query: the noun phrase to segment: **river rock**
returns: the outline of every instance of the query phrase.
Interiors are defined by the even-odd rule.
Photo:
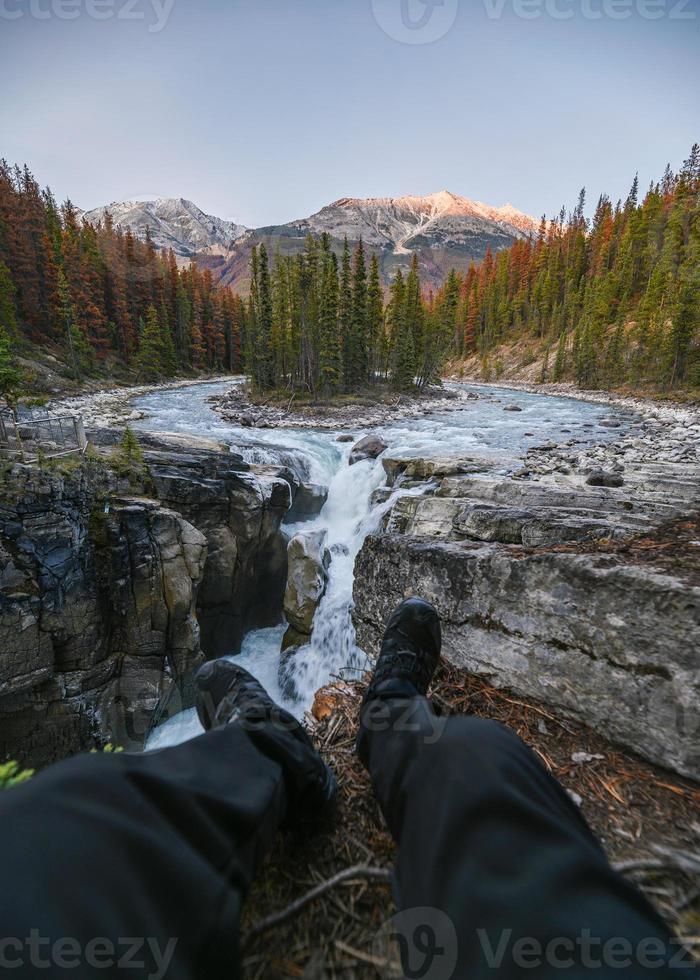
[[[354,442],[354,436],[350,434],[341,434],[337,436],[335,441],[339,443],[349,443]]]
[[[311,483],[301,483],[294,493],[291,509],[287,513],[285,520],[290,523],[308,520],[318,516],[326,502],[328,495],[328,487]]]
[[[349,459],[349,465],[353,465],[367,459],[375,459],[388,449],[388,445],[382,438],[377,435],[369,435],[359,440],[353,447]]]
[[[462,454],[453,454],[446,456],[425,457],[386,455],[382,457],[382,465],[386,473],[388,486],[393,487],[399,482],[403,483],[407,480],[423,480],[460,474],[484,473],[494,468],[497,459],[485,453],[473,453],[468,455]]]
[[[515,544],[530,548],[537,548],[567,543],[620,538],[635,532],[635,525],[617,521],[614,525],[604,519],[596,519],[595,515],[563,510],[559,513],[543,509],[530,511],[476,504],[469,505],[453,518],[452,525],[457,533],[474,540]]]
[[[284,599],[284,612],[288,622],[297,632],[310,636],[315,612],[326,590],[330,557],[326,544],[327,531],[301,532],[290,540],[287,551],[288,561],[288,572],[287,583]]]
[[[521,407],[516,405],[506,405],[503,410],[509,412],[514,412],[518,413],[523,411]]]
[[[591,486],[615,488],[623,486],[624,482],[624,477],[618,472],[608,472],[601,470],[595,470],[586,477],[586,483]]]

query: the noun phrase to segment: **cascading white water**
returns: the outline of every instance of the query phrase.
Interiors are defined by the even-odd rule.
[[[255,675],[275,700],[299,718],[310,706],[316,691],[334,677],[356,674],[368,662],[365,654],[356,646],[352,612],[352,597],[355,560],[367,535],[377,529],[399,492],[390,495],[387,500],[372,507],[371,496],[385,481],[385,473],[380,460],[358,462],[353,467],[348,466],[349,447],[345,447],[340,455],[336,471],[329,481],[327,502],[315,521],[285,527],[290,537],[299,530],[325,529],[332,556],[326,592],[315,614],[311,643],[295,652],[288,673],[298,696],[296,700],[289,699],[279,686],[280,645],[287,625],[252,631],[245,637],[240,654],[232,659]],[[202,732],[195,711],[186,711],[167,722],[152,734],[148,744],[149,750],[175,744]],[[402,491],[414,495],[424,492],[422,487]]]
[[[315,614],[311,642],[294,654],[289,666],[289,676],[298,695],[298,706],[310,706],[316,691],[332,677],[357,673],[367,664],[366,654],[356,646],[355,631],[351,616],[355,560],[367,535],[378,529],[382,518],[392,506],[399,491],[394,492],[386,501],[371,506],[372,493],[385,482],[385,474],[380,461],[363,461],[352,466],[342,466],[331,481],[327,503],[313,526],[327,530],[327,542],[332,554],[327,590]],[[424,493],[423,487],[403,491],[403,495]]]
[[[206,398],[229,388],[230,382],[160,392],[138,399],[138,406],[150,414],[139,426],[146,429],[173,431],[210,436],[230,444],[250,462],[274,462],[280,459],[279,446],[289,451],[291,461],[305,465],[310,481],[328,486],[328,501],[315,521],[284,527],[290,537],[299,530],[325,529],[332,556],[327,589],[317,611],[311,643],[295,653],[289,670],[300,700],[290,702],[280,689],[278,675],[281,643],[286,625],[249,632],[235,661],[257,676],[273,698],[299,717],[310,706],[315,691],[337,675],[365,666],[366,656],[357,648],[352,620],[352,594],[355,559],[367,535],[377,529],[396,495],[372,507],[372,495],[386,480],[381,460],[348,464],[350,446],[336,442],[336,433],[307,430],[244,430],[225,423],[207,404]],[[612,414],[605,407],[563,398],[527,395],[503,390],[483,389],[480,401],[459,404],[454,412],[398,422],[379,430],[393,452],[403,454],[471,452],[490,452],[497,457],[504,472],[514,465],[528,447],[549,438],[560,441],[573,432],[585,444],[602,416]],[[160,727],[149,739],[149,749],[179,742],[202,732],[194,711],[185,712]],[[609,430],[596,429],[595,441],[611,437]],[[517,402],[522,412],[504,412],[506,406]],[[399,493],[421,494],[425,489],[419,487]]]

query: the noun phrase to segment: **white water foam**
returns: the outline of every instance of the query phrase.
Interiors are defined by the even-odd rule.
[[[300,700],[290,701],[280,688],[278,674],[284,623],[274,628],[251,631],[244,639],[240,654],[233,659],[256,676],[276,701],[300,718],[310,706],[315,692],[334,676],[351,674],[368,666],[365,654],[357,646],[352,617],[352,596],[355,560],[367,535],[376,530],[399,493],[415,495],[425,492],[424,487],[396,491],[384,502],[372,506],[373,493],[386,482],[381,460],[348,464],[350,445],[336,442],[336,433],[324,431],[238,428],[224,422],[207,404],[208,396],[230,389],[230,382],[154,393],[139,399],[137,405],[150,413],[139,425],[144,429],[182,432],[210,436],[230,444],[250,462],[279,462],[281,446],[289,452],[289,464],[303,465],[310,481],[328,486],[328,499],[319,516],[312,521],[284,527],[288,537],[299,531],[325,529],[332,556],[327,591],[316,612],[312,641],[294,654],[288,669]],[[610,432],[596,427],[601,417],[615,413],[607,407],[567,399],[479,388],[480,400],[459,403],[453,412],[400,421],[377,430],[390,445],[389,454],[409,455],[487,452],[498,457],[503,472],[515,465],[528,447],[549,439],[560,441],[572,436],[584,442],[612,437]],[[175,744],[202,732],[194,710],[177,715],[154,732],[148,742],[149,749]],[[506,406],[518,403],[522,412],[504,411]]]

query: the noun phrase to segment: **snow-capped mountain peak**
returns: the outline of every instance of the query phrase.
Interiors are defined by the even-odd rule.
[[[535,219],[511,206],[493,207],[444,190],[427,196],[409,195],[393,198],[343,198],[329,205],[311,217],[291,224],[317,233],[326,232],[337,238],[355,240],[360,236],[371,247],[391,247],[396,254],[405,254],[418,244],[424,245],[428,237],[435,246],[458,242],[479,232],[504,233],[514,239],[536,232],[538,224]]]
[[[245,226],[207,214],[191,201],[183,198],[159,198],[150,200],[137,200],[117,202],[85,212],[82,219],[93,224],[104,221],[109,211],[115,227],[125,230],[129,228],[136,237],[145,238],[147,228],[157,248],[172,248],[176,255],[188,257],[203,251],[223,253],[227,252],[246,230]]]

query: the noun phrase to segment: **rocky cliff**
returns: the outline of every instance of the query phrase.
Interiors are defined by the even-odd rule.
[[[0,757],[17,757],[23,764],[41,765],[85,747],[110,741],[133,747],[141,744],[158,702],[170,693],[202,658],[237,650],[244,630],[279,621],[286,578],[286,543],[279,527],[301,485],[298,477],[286,468],[252,467],[234,454],[192,441],[185,446],[165,438],[145,437],[144,465],[126,466],[115,445],[117,433],[100,432],[100,449],[82,462],[43,467],[17,465],[4,468],[0,490]]]
[[[517,471],[505,472],[494,458],[384,460],[389,479],[398,490],[429,479],[422,496],[399,495],[380,533],[367,539],[357,561],[354,594],[358,643],[376,654],[384,624],[393,606],[407,595],[420,594],[435,603],[444,621],[445,658],[497,686],[550,705],[558,712],[585,721],[603,734],[651,760],[700,779],[700,523],[700,474],[694,430],[668,444],[676,459],[664,457],[662,436],[653,444],[630,440],[580,453],[566,447],[537,447]]]

